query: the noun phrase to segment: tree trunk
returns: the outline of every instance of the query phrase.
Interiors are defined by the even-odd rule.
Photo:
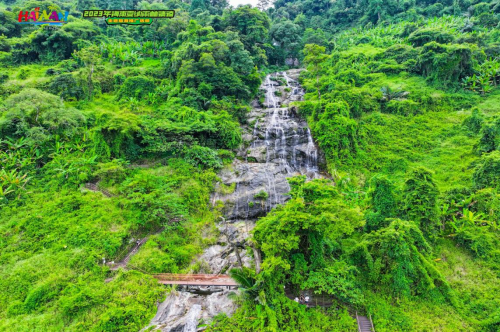
[[[233,249],[236,255],[240,268],[241,269],[243,268],[243,264],[241,258],[238,247],[237,245],[233,243],[233,245],[232,243]]]
[[[316,78],[317,78],[316,82],[317,80],[316,84],[318,96],[318,100],[320,100],[321,96],[320,96],[319,81],[319,76],[318,74]]]
[[[260,273],[261,265],[261,258],[260,251],[255,247],[254,243],[250,242],[249,241],[248,246],[253,250],[255,265],[255,270],[256,274],[258,274]]]
[[[92,100],[93,88],[92,80],[92,76],[94,69],[94,65],[92,64],[90,68],[89,75],[89,83],[88,81],[89,87],[89,100]]]

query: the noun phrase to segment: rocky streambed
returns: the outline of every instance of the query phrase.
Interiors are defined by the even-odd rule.
[[[265,215],[276,205],[285,203],[289,198],[288,193],[290,189],[286,178],[297,175],[306,175],[310,179],[318,176],[318,163],[321,159],[305,120],[298,117],[294,107],[288,106],[291,102],[301,100],[304,93],[298,82],[299,70],[290,70],[285,72],[275,73],[267,76],[260,88],[265,98],[253,102],[247,125],[242,127],[244,143],[232,164],[222,170],[219,175],[221,182],[216,185],[216,190],[211,199],[213,206],[223,206],[222,210],[224,217],[217,226],[219,230],[219,237],[216,244],[207,248],[198,258],[201,268],[199,273],[216,274],[224,274],[232,268],[242,265],[253,268],[255,264],[250,253],[258,254],[247,240],[257,218]],[[228,296],[233,290],[216,287],[207,288],[191,287],[188,289],[179,289],[169,294],[164,302],[159,305],[157,314],[148,327],[161,331],[170,332],[178,331],[189,332],[197,331],[200,324],[207,323],[217,314],[223,312],[230,315],[236,310],[236,306]]]

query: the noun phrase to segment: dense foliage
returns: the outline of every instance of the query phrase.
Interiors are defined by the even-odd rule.
[[[226,1],[213,0],[116,1],[0,0],[0,331],[136,331],[146,326],[166,292],[149,274],[195,272],[194,258],[211,242],[219,212],[208,203],[220,169],[234,158],[234,150],[243,147],[240,126],[246,123],[250,102],[261,94],[259,87],[264,73],[302,66],[301,82],[306,91],[305,100],[293,106],[307,121],[324,160],[322,179],[308,181],[302,176],[290,178],[291,199],[258,221],[249,241],[262,259],[260,270],[234,269],[230,273],[243,287],[235,300],[239,307],[232,317],[218,315],[208,329],[214,331],[355,331],[354,312],[372,315],[377,331],[495,331],[499,329],[500,211],[500,5],[499,1],[293,0],[259,1],[259,7],[230,7]],[[100,19],[83,19],[80,12],[87,9],[176,10],[175,19],[156,19],[150,26],[108,25]],[[68,22],[61,27],[18,25],[17,13],[38,7],[70,11]],[[306,308],[288,298],[304,291],[329,300],[330,308]],[[148,239],[129,263],[132,269],[111,271],[106,262],[122,260],[139,238]],[[263,202],[269,198],[265,191],[254,196]]]

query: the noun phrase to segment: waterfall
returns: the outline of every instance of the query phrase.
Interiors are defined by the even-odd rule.
[[[254,128],[252,133],[253,141],[251,145],[252,148],[256,147],[259,140],[258,133],[258,129],[259,119],[257,119],[255,123]]]
[[[271,75],[267,75],[266,80],[267,91],[266,98],[266,106],[272,110],[266,114],[272,113],[267,127],[265,136],[266,138],[266,167],[271,162],[278,156],[281,163],[282,161],[279,151],[281,147],[280,143],[281,139],[278,139],[278,134],[281,130],[284,132],[280,122],[279,110],[277,107],[274,84],[271,80]],[[267,167],[266,168],[265,173],[268,183],[269,202],[268,209],[271,210],[274,204],[280,204],[281,200],[277,193],[274,175],[269,175]],[[274,149],[272,149],[272,140],[274,137]],[[272,153],[272,159],[271,156],[271,151]]]
[[[190,309],[187,314],[186,319],[186,323],[184,326],[183,332],[196,332],[197,330],[198,323],[198,319],[200,315],[202,307],[198,304],[194,304]]]
[[[223,231],[227,226],[232,238],[243,245],[255,224],[255,220],[272,210],[276,205],[286,203],[290,189],[287,178],[300,174],[307,175],[308,179],[319,177],[318,160],[319,154],[311,133],[305,120],[297,116],[288,106],[292,102],[301,100],[303,91],[297,81],[300,70],[289,71],[267,75],[261,87],[265,92],[265,101],[261,108],[257,102],[248,115],[248,122],[255,125],[241,126],[245,145],[237,153],[237,157],[230,166],[220,171],[218,175],[222,183],[213,195],[212,203],[215,205],[218,200],[224,203],[224,217],[227,224],[218,224],[219,232],[217,242],[204,250],[197,260],[204,269],[202,273],[211,273],[216,274],[238,264],[236,256]],[[159,306],[157,317],[151,322],[151,326],[161,327],[161,331],[195,331],[199,320],[208,321],[218,313],[223,312],[230,315],[237,307],[228,296],[229,290],[218,289],[209,295],[198,295],[185,291],[180,291],[170,294],[166,301]],[[252,267],[252,258],[242,249],[240,253],[244,266]],[[221,186],[234,185],[234,192],[225,194]],[[264,190],[268,195],[267,199],[254,197]],[[285,83],[278,87],[278,79]]]
[[[315,176],[318,170],[317,161],[317,150],[312,137],[311,132],[309,128],[307,128],[307,133],[308,141],[306,153],[306,170],[309,172],[313,172]]]
[[[237,197],[235,204],[236,202],[235,206],[236,204],[235,209],[237,213],[239,209],[239,200]],[[239,191],[238,190],[238,187],[239,183],[236,183],[235,188],[235,192]]]
[[[292,165],[294,169],[297,168],[297,159],[296,146],[298,145],[299,139],[300,136],[297,134],[297,130],[294,129],[293,134],[292,159]]]

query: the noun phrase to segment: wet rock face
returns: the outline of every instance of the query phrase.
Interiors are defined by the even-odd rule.
[[[218,225],[220,233],[217,244],[211,246],[204,250],[204,251],[198,259],[201,266],[199,273],[210,274],[224,274],[232,268],[240,267],[235,251],[234,253],[234,244],[238,247],[240,257],[242,261],[243,265],[250,268],[252,262],[248,250],[245,249],[246,244],[246,240],[249,236],[250,231],[254,228],[255,223],[251,221],[239,221],[232,223],[222,223]]]
[[[165,301],[160,304],[156,315],[151,322],[149,326],[154,326],[154,331],[171,332],[196,332],[199,324],[204,321],[208,322],[216,315],[223,312],[229,315],[233,313],[235,309],[233,302],[228,298],[228,294],[232,291],[223,289],[219,292],[213,293],[209,295],[195,295],[189,292],[173,292],[168,295]]]
[[[309,179],[316,177],[318,173],[318,152],[306,122],[297,115],[293,107],[288,106],[291,102],[301,100],[304,93],[297,81],[300,70],[290,71],[268,75],[262,85],[261,90],[265,96],[263,104],[254,103],[248,119],[249,126],[243,127],[244,147],[238,153],[238,159],[230,167],[223,170],[220,175],[222,182],[225,186],[234,186],[234,192],[224,194],[216,190],[213,199],[214,205],[219,200],[224,203],[224,214],[229,220],[248,219],[254,219],[264,215],[278,204],[283,204],[288,198],[289,186],[286,178],[297,175],[307,175]]]

